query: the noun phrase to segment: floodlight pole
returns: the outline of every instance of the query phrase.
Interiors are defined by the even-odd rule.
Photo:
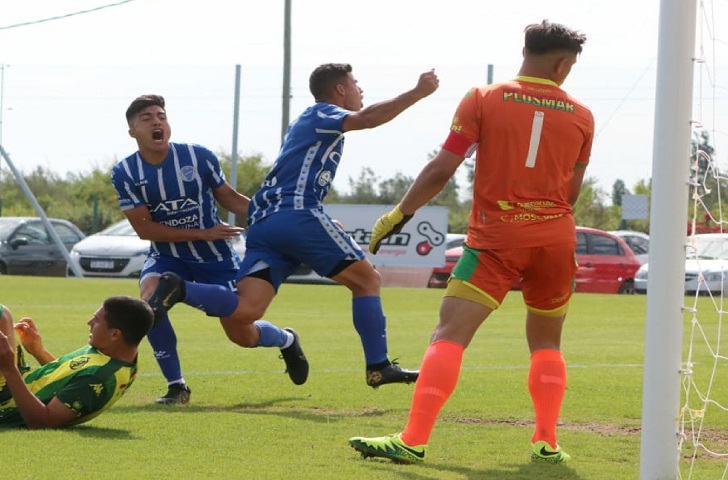
[[[5,64],[0,64],[0,144],[2,144],[3,119],[3,112],[4,108],[3,104],[4,98],[4,76]],[[1,157],[0,160],[1,163]]]
[[[281,133],[281,144],[285,136],[289,124],[290,112],[290,100],[291,94],[290,90],[291,76],[291,0],[284,0],[284,34],[283,49],[284,53],[283,66],[282,106]]]
[[[4,78],[5,64],[0,64],[0,145],[2,145],[3,118],[4,106]],[[0,156],[0,217],[2,214],[2,192],[1,188],[2,176],[2,156]]]
[[[239,112],[240,96],[241,66],[237,63],[235,70],[234,112],[233,125],[232,149],[231,156],[231,166],[229,184],[237,191],[237,171],[238,149]],[[234,212],[228,212],[228,225],[235,225],[236,221],[236,216]]]
[[[652,172],[652,190],[650,222],[649,280],[648,285],[644,367],[640,469],[640,480],[676,480],[679,472],[679,452],[678,445],[683,322],[685,255],[687,232],[687,210],[691,120],[693,88],[693,67],[697,13],[696,0],[660,0],[658,50]]]

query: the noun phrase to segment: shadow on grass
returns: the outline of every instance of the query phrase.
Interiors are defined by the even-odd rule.
[[[373,471],[371,478],[391,478],[395,473],[397,479],[411,480],[432,479],[434,472],[445,472],[457,474],[462,478],[475,480],[486,479],[513,480],[555,480],[559,479],[578,480],[582,478],[569,467],[563,464],[555,465],[539,463],[530,463],[494,466],[490,468],[481,469],[455,465],[426,463],[414,465],[398,464],[385,459],[369,459],[361,461],[366,462],[368,468]]]
[[[256,403],[248,402],[222,406],[216,405],[158,405],[154,404],[146,405],[118,406],[114,408],[116,412],[165,414],[170,413],[176,414],[185,413],[205,413],[222,412],[266,416],[276,416],[318,423],[330,423],[339,419],[363,418],[385,416],[390,414],[391,410],[375,408],[353,411],[346,411],[330,408],[307,408],[299,406],[291,407],[285,405],[290,402],[300,402],[301,397],[283,397]]]
[[[128,430],[104,427],[96,427],[92,425],[80,425],[67,429],[67,431],[73,433],[86,437],[92,437],[96,439],[121,440],[131,440],[135,438],[133,434]]]

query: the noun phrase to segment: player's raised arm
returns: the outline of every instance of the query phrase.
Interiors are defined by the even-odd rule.
[[[342,125],[344,131],[360,130],[364,129],[373,128],[388,122],[419,101],[433,93],[439,87],[439,80],[433,69],[421,74],[417,84],[414,88],[403,93],[389,100],[382,101],[362,109],[347,116],[344,120]]]

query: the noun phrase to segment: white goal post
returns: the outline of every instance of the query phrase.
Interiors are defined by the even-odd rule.
[[[678,430],[683,332],[683,315],[685,262],[688,186],[696,24],[697,0],[660,0],[657,72],[653,149],[650,227],[649,278],[645,342],[640,469],[640,480],[673,480],[678,478]]]

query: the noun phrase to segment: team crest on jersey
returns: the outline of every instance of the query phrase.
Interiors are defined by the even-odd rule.
[[[80,368],[87,364],[90,360],[91,359],[87,356],[83,356],[74,359],[70,362],[69,367],[71,370],[75,370]]]
[[[185,181],[189,182],[194,180],[196,176],[195,170],[193,166],[184,166],[181,170],[181,175],[184,181]]]
[[[320,186],[324,186],[328,185],[331,181],[331,172],[327,170],[328,171],[323,171],[320,175],[318,179],[318,183]]]

